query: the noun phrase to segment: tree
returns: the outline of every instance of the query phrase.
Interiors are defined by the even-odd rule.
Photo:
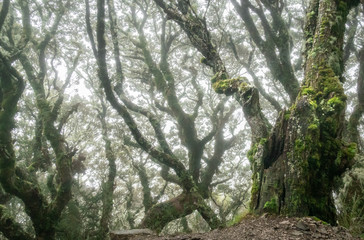
[[[228,95],[234,95],[242,106],[247,120],[253,131],[252,147],[249,156],[252,165],[253,177],[251,208],[257,212],[267,211],[295,216],[314,215],[332,224],[336,224],[335,209],[332,196],[335,178],[340,176],[346,168],[351,166],[356,152],[356,143],[348,144],[342,139],[342,132],[345,125],[344,115],[346,104],[346,97],[342,86],[344,66],[343,61],[343,51],[345,24],[350,10],[358,5],[360,1],[326,1],[312,0],[309,4],[305,27],[304,76],[301,86],[298,91],[295,78],[281,75],[290,73],[292,69],[286,59],[289,55],[289,50],[284,45],[289,46],[288,33],[281,19],[283,1],[262,1],[256,7],[248,1],[242,0],[239,5],[236,1],[231,1],[245,22],[251,37],[266,57],[268,65],[277,64],[270,62],[277,48],[279,55],[277,62],[288,67],[282,69],[280,65],[276,67],[271,66],[272,72],[285,88],[289,95],[292,103],[290,109],[281,112],[272,131],[261,111],[257,89],[249,85],[240,78],[229,78],[225,66],[211,41],[211,36],[207,28],[206,21],[198,15],[188,1],[184,1],[184,13],[172,3],[168,4],[161,0],[155,0],[159,7],[185,31],[191,42],[204,57],[203,62],[212,68],[215,75],[211,81],[216,92]],[[250,10],[254,11],[262,21],[266,41],[262,40],[249,14]],[[263,11],[263,6],[271,13],[272,21],[270,26]]]
[[[354,59],[358,60],[359,64],[359,72],[356,81],[356,86],[357,90],[356,94],[357,100],[354,106],[353,112],[348,120],[347,125],[346,132],[344,132],[344,138],[357,143],[358,153],[355,158],[355,162],[352,168],[345,173],[343,180],[343,187],[340,188],[338,192],[338,221],[340,225],[347,227],[350,231],[356,235],[362,235],[364,231],[363,227],[364,220],[363,216],[364,206],[364,189],[363,158],[363,142],[360,136],[359,122],[364,120],[362,117],[364,109],[364,100],[363,96],[364,92],[364,45],[361,39],[361,46],[355,46],[354,42],[354,38],[349,35],[345,49],[344,59],[348,57],[347,51],[350,47],[352,50]],[[360,13],[363,14],[364,8],[357,8],[349,26],[348,32],[352,34],[355,31],[357,35],[361,34],[360,29],[357,29],[359,22]]]
[[[330,223],[338,222],[359,234],[363,231],[363,116],[364,109],[363,46],[363,5],[357,0],[278,0],[274,1],[132,0],[84,0],[13,1],[3,0],[0,6],[0,238],[19,239],[105,239],[110,229],[148,227],[156,231],[205,230],[237,221],[249,196],[251,212],[258,213],[266,212],[295,216],[314,215]]]
[[[167,23],[167,19],[148,15],[151,2],[145,1],[124,2],[125,6],[130,8],[129,25],[135,29],[136,37],[132,36],[123,30],[118,31],[118,25],[113,1],[97,1],[97,14],[96,41],[94,42],[89,6],[87,11],[86,18],[88,33],[94,54],[97,60],[98,70],[98,75],[108,100],[113,107],[124,120],[133,136],[135,141],[132,145],[136,146],[149,154],[152,159],[161,166],[161,175],[165,180],[178,185],[183,191],[176,197],[167,201],[159,203],[149,209],[141,225],[160,232],[169,221],[191,214],[196,209],[209,224],[212,229],[221,225],[213,210],[203,201],[209,197],[209,189],[213,184],[213,178],[222,162],[224,153],[235,144],[236,138],[233,130],[229,139],[224,139],[225,128],[235,109],[234,105],[229,109],[225,106],[226,98],[221,100],[215,105],[209,106],[209,116],[200,115],[207,109],[203,103],[205,95],[197,81],[198,73],[195,69],[182,62],[182,69],[189,73],[190,84],[194,89],[191,95],[188,85],[180,92],[177,87],[176,70],[172,68],[168,60],[173,48],[182,47],[175,44],[179,34]],[[125,35],[134,46],[136,54],[132,58],[142,61],[141,68],[146,68],[147,76],[142,78],[144,85],[150,89],[146,94],[150,94],[154,103],[150,110],[139,106],[129,99],[124,86],[126,79],[121,61],[121,52],[119,44],[119,34]],[[186,148],[188,154],[186,168],[182,159],[173,151],[162,129],[161,116],[166,116],[176,124],[181,144]],[[161,26],[154,31],[161,31],[158,57],[159,63],[153,54],[144,29],[149,19],[160,22]],[[153,138],[158,142],[158,147],[145,137],[135,120],[134,112],[144,117],[154,132]],[[112,49],[115,65],[115,69],[107,61],[107,48]],[[208,131],[202,133],[198,131],[198,124],[208,123],[210,125]],[[181,96],[184,92],[197,100],[187,104]],[[105,4],[109,12],[108,25],[105,24]],[[106,45],[106,38],[112,39],[112,46]],[[115,71],[114,77],[110,77],[112,71]],[[174,170],[175,174],[170,172],[170,168]],[[137,17],[137,11],[142,15]],[[106,35],[108,29],[110,30],[110,34]],[[87,7],[90,2],[86,1]],[[190,58],[186,53],[186,58]],[[202,118],[203,122],[198,118]]]
[[[66,51],[59,55],[56,35],[61,21],[67,15],[67,11],[72,5],[70,1],[63,2],[61,1],[49,3],[42,6],[23,1],[10,4],[10,0],[3,2],[0,19],[1,41],[1,57],[0,102],[1,106],[0,121],[0,180],[2,187],[10,196],[19,198],[24,205],[25,210],[32,222],[35,238],[32,232],[28,232],[8,214],[6,205],[1,205],[1,230],[5,236],[11,239],[54,239],[57,225],[64,210],[71,198],[71,189],[73,177],[72,160],[78,150],[68,146],[62,133],[63,127],[70,115],[77,110],[77,104],[67,111],[61,111],[64,98],[64,92],[69,84],[73,73],[77,65],[80,54],[77,50],[71,53]],[[18,153],[18,149],[22,149],[21,142],[17,143],[14,139],[21,139],[21,134],[28,134],[29,132],[14,131],[17,108],[21,108],[20,99],[25,91],[31,92],[33,103],[25,102],[25,105],[33,107],[33,115],[31,119],[35,122],[32,143],[28,142],[26,149],[31,145],[30,154]],[[57,71],[49,71],[53,64],[65,61],[66,76],[60,80]],[[46,170],[48,179],[48,189],[44,189],[39,181],[45,175],[41,172]],[[44,24],[36,27],[36,18],[40,19]],[[50,56],[54,57],[51,63],[47,61]],[[31,88],[25,86],[28,82]],[[30,139],[26,135],[23,139]],[[38,31],[39,26],[42,32]]]

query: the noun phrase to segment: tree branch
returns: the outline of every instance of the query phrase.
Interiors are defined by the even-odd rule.
[[[0,13],[0,32],[2,28],[4,23],[9,10],[10,2],[10,0],[4,0],[2,4],[2,7]]]
[[[184,184],[184,188],[188,191],[195,185],[190,178],[189,175],[184,166],[179,160],[172,156],[163,152],[159,151],[152,146],[142,135],[133,119],[130,114],[127,110],[125,106],[121,105],[117,100],[113,92],[108,74],[106,62],[106,43],[104,38],[105,30],[105,24],[104,20],[105,16],[105,0],[97,0],[97,35],[98,53],[97,57],[98,71],[98,75],[105,92],[107,99],[113,107],[124,120],[131,132],[134,138],[143,149],[159,162],[168,166],[172,168],[176,173],[180,177]]]
[[[291,47],[286,47],[291,45],[291,42],[288,29],[284,21],[275,7],[272,6],[270,2],[262,1],[265,7],[267,7],[271,14],[273,21],[274,30],[273,30],[267,20],[261,5],[259,9],[255,7],[247,0],[242,0],[240,5],[236,0],[231,0],[231,1],[239,15],[244,22],[247,29],[254,42],[265,57],[269,68],[274,78],[280,82],[290,97],[291,102],[294,102],[299,92],[299,84],[294,74],[293,68],[291,64],[290,55],[290,51]],[[263,41],[251,16],[249,9],[252,9],[258,15],[264,30],[266,41]],[[278,50],[279,55],[276,54],[276,47]],[[274,35],[275,31],[279,35]]]
[[[248,61],[241,60],[236,49],[236,46],[230,34],[228,44],[232,50],[237,61],[239,61],[244,67],[251,76],[253,79],[254,84],[257,89],[258,89],[260,94],[269,102],[270,102],[273,107],[279,112],[283,109],[282,108],[278,101],[270,95],[266,93],[266,92],[261,84],[259,79],[251,67],[251,62],[253,58],[255,51],[255,47],[250,53],[250,55]]]
[[[364,48],[363,46],[359,53],[359,73],[357,81],[357,91],[358,103],[355,107],[354,110],[349,119],[348,128],[348,137],[349,135],[351,141],[356,143],[358,147],[358,148],[361,152],[364,149],[361,149],[363,146],[360,140],[360,135],[358,129],[359,122],[362,117],[364,113]]]
[[[104,146],[106,158],[107,158],[109,165],[107,180],[102,183],[102,212],[100,221],[100,225],[99,236],[101,239],[105,239],[109,230],[109,225],[112,211],[113,207],[113,196],[115,185],[115,180],[117,171],[116,166],[116,159],[115,155],[111,146],[111,141],[108,136],[108,128],[106,122],[106,105],[101,97],[101,102],[102,110],[99,114],[99,119],[101,123],[102,129],[102,134],[105,146]]]

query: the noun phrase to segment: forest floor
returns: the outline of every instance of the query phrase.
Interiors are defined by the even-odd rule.
[[[136,236],[129,239],[136,240],[228,240],[243,239],[266,240],[273,240],[278,239],[283,240],[306,239],[333,239],[342,240],[359,239],[361,238],[353,237],[345,228],[338,226],[331,226],[320,221],[317,221],[312,218],[307,217],[303,218],[292,218],[269,216],[264,216],[260,217],[248,217],[238,224],[234,226],[215,230],[205,233],[182,234],[171,236]]]

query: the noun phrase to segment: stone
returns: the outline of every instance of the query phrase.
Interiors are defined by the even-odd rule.
[[[289,224],[291,223],[287,220],[281,222],[278,224],[285,225]]]
[[[307,224],[301,221],[299,221],[296,225],[297,228],[304,231],[309,231],[310,229]]]
[[[318,229],[317,227],[317,231],[321,233],[322,234],[328,234],[327,230],[323,227],[319,227]]]
[[[308,224],[308,226],[311,232],[316,232],[317,226],[317,225],[313,223],[309,223],[311,224]]]
[[[339,233],[340,232],[340,228],[336,226],[332,228],[335,233]]]
[[[346,232],[347,239],[348,238],[352,238],[352,235],[348,232]]]
[[[299,231],[295,230],[294,230],[290,233],[295,236],[299,236],[303,235],[303,233]]]

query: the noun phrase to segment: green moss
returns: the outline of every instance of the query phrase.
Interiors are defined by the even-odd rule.
[[[299,139],[298,139],[296,140],[295,141],[295,151],[299,152],[297,153],[302,153],[305,149],[305,145],[304,141],[303,141]]]
[[[245,81],[246,82],[242,82],[239,86],[239,90],[240,92],[244,92],[250,89],[250,85]]]
[[[261,138],[259,142],[260,145],[264,145],[268,140],[267,138]]]
[[[301,91],[301,94],[304,95],[311,95],[315,93],[315,90],[311,87],[303,87]]]
[[[295,215],[295,212],[299,212],[300,211],[300,207],[302,206],[304,198],[301,196],[304,196],[303,188],[299,188],[297,187],[292,193],[292,195],[290,197],[290,203],[292,207],[290,208],[292,208],[288,213],[289,216],[294,215]]]
[[[357,144],[355,143],[350,143],[348,144],[344,144],[342,145],[340,153],[340,157],[346,160],[351,161],[355,156],[357,152]]]
[[[211,83],[213,84],[219,81],[223,80],[228,79],[228,76],[226,72],[220,71],[218,72],[216,72],[214,76],[211,79]]]
[[[338,95],[343,95],[344,93],[343,89],[341,85],[338,77],[332,69],[331,67],[319,67],[319,73],[318,71],[319,77],[319,87],[318,91],[322,91],[323,95],[325,98],[334,93]]]
[[[229,95],[233,94],[236,90],[236,84],[237,84],[235,79],[228,79],[224,80],[216,81],[212,86],[214,90],[216,93]]]
[[[313,110],[317,109],[318,106],[316,101],[314,100],[310,100],[309,102],[311,107],[312,107]]]
[[[330,225],[328,223],[315,216],[312,216],[311,218],[316,221],[319,222],[320,222],[325,225]]]
[[[311,17],[315,16],[316,12],[315,14],[315,11],[312,11],[306,14],[307,19],[308,18],[312,18]]]
[[[286,111],[284,115],[284,119],[286,120],[290,120],[289,119],[291,115],[291,112],[290,111]]]
[[[258,192],[259,188],[258,180],[260,179],[257,178],[258,174],[256,173],[254,173],[252,179],[253,177],[253,180],[251,192],[252,195],[256,194]]]
[[[332,107],[338,110],[340,110],[344,108],[345,107],[345,103],[343,101],[340,97],[335,96],[331,98],[330,98],[327,103]]]
[[[261,138],[259,142],[254,144],[250,149],[247,154],[247,156],[249,160],[251,163],[251,165],[254,161],[254,157],[258,149],[259,144],[260,145],[264,145],[268,140],[267,138]]]
[[[219,74],[220,73],[215,73],[215,75],[210,79],[212,80],[210,80],[212,84],[216,82],[218,80]]]
[[[258,152],[259,146],[262,146],[266,144],[267,140],[266,138],[261,138],[259,142],[255,143],[248,152],[247,156],[250,162],[252,171],[253,172],[252,179],[251,198],[250,205],[250,209],[254,209],[259,196],[260,182],[260,180],[261,176],[260,176],[262,169],[261,162],[255,158],[256,153]]]
[[[254,159],[254,156],[257,150],[257,146],[255,145],[251,148],[250,149],[247,154],[248,160],[249,158],[250,163],[253,163]]]
[[[318,125],[314,123],[312,124],[310,124],[308,128],[310,130],[314,130],[318,129]]]
[[[277,200],[274,196],[270,201],[267,201],[264,205],[263,209],[268,212],[271,213],[278,213],[278,207]]]

